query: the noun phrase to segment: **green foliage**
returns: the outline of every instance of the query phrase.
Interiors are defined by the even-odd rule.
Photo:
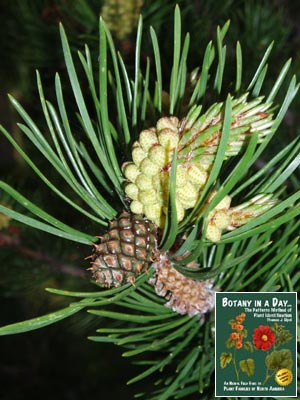
[[[15,324],[7,325],[1,330],[1,335],[11,335],[38,329],[42,328],[46,326],[57,322],[72,315],[84,307],[76,306],[71,306],[69,307],[49,314],[44,316],[35,318],[19,323]]]
[[[224,115],[222,133],[210,175],[196,206],[181,223],[177,223],[175,198],[176,156],[172,161],[170,187],[170,207],[160,246],[163,251],[170,250],[181,234],[185,239],[176,249],[174,258],[189,252],[188,258],[176,262],[177,270],[194,279],[215,278],[215,287],[226,291],[299,291],[300,274],[297,270],[299,249],[298,242],[300,203],[300,192],[283,187],[300,165],[298,137],[270,157],[266,149],[284,117],[299,88],[294,76],[289,76],[291,62],[287,61],[281,68],[273,86],[264,90],[268,62],[273,44],[269,45],[249,82],[244,82],[242,42],[235,45],[235,74],[229,91],[226,84],[227,49],[225,42],[229,22],[218,28],[215,41],[208,44],[204,51],[204,56],[191,89],[188,59],[190,40],[189,34],[182,38],[180,9],[176,5],[174,18],[172,63],[168,69],[170,80],[165,80],[166,73],[161,69],[164,62],[156,30],[150,28],[150,39],[153,51],[145,64],[141,62],[143,43],[143,18],[138,21],[133,74],[126,66],[104,21],[99,19],[99,55],[97,69],[88,45],[75,59],[62,24],[60,30],[63,53],[75,109],[74,113],[65,96],[60,76],[55,77],[55,104],[47,100],[39,73],[37,73],[37,84],[44,121],[43,128],[39,127],[16,99],[11,96],[10,101],[23,121],[19,126],[20,130],[61,178],[63,183],[60,188],[48,176],[48,171],[41,168],[7,130],[1,125],[1,131],[45,185],[61,199],[62,203],[90,222],[90,228],[84,231],[74,228],[54,217],[4,182],[0,182],[1,191],[15,201],[16,210],[0,205],[1,212],[33,228],[89,246],[112,218],[127,205],[123,192],[122,157],[128,154],[140,130],[152,126],[161,115],[170,114],[183,118],[198,104],[206,111],[215,100],[224,102]],[[140,393],[150,400],[179,399],[200,391],[203,399],[211,399],[213,395],[214,343],[212,314],[198,318],[179,315],[164,306],[165,299],[158,297],[148,281],[153,272],[151,268],[136,280],[135,286],[127,284],[119,288],[82,292],[48,289],[50,293],[77,299],[67,307],[44,316],[0,328],[0,335],[14,334],[43,327],[85,309],[94,316],[114,320],[112,327],[98,327],[97,335],[88,337],[92,341],[116,344],[125,348],[124,357],[133,357],[143,370],[128,383],[133,383],[153,376],[155,388],[152,394]],[[274,121],[271,134],[261,143],[253,136],[242,154],[232,160],[224,160],[231,124],[233,98],[240,95],[245,86],[250,97],[265,96],[267,102],[278,104],[274,109]],[[249,200],[257,193],[275,194],[283,200],[246,224],[224,235],[218,244],[209,243],[204,236],[205,216],[229,193],[236,204]],[[213,189],[217,189],[217,194],[207,208],[203,207]],[[197,260],[199,268],[187,268],[185,264]],[[256,167],[263,156],[266,161],[262,168]],[[231,361],[224,355],[223,366]],[[69,121],[78,121],[76,129]],[[250,370],[249,365],[244,365],[244,370]]]

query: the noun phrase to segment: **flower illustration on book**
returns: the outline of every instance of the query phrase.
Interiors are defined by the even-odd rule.
[[[265,351],[269,350],[274,343],[275,341],[275,335],[274,331],[271,330],[270,326],[266,325],[260,325],[259,327],[254,329],[253,334],[253,343],[256,348]]]
[[[282,325],[276,323],[271,327],[268,325],[261,325],[253,330],[253,344],[257,350],[267,351],[273,349],[265,358],[266,372],[263,384],[264,384],[273,376],[275,376],[275,380],[277,384],[282,385],[286,385],[285,380],[283,384],[281,384],[279,379],[277,377],[278,372],[286,368],[291,374],[291,370],[293,363],[291,350],[285,348],[279,349],[280,346],[288,342],[292,339],[291,333]],[[292,379],[288,380],[290,384]]]
[[[266,353],[265,361],[266,369],[265,377],[263,383],[264,384],[272,377],[276,378],[276,383],[280,385],[280,381],[276,374],[283,370],[288,370],[292,377],[291,370],[293,363],[291,350],[280,347],[292,339],[290,331],[283,326],[275,322],[273,326],[267,325],[260,325],[253,329],[252,337],[252,341],[246,340],[248,336],[248,331],[245,327],[244,322],[246,315],[244,312],[229,321],[229,324],[232,330],[226,342],[226,347],[232,351],[222,352],[220,356],[220,365],[222,369],[232,364],[233,366],[236,379],[240,380],[240,373],[244,373],[249,377],[254,375],[255,369],[255,363],[261,351]],[[245,351],[253,354],[252,358],[244,358]],[[292,379],[288,379],[290,384]],[[239,353],[243,349],[244,351]]]
[[[229,321],[232,331],[229,336],[226,342],[226,346],[228,349],[232,348],[233,350],[229,352],[223,352],[220,356],[220,362],[221,368],[224,368],[232,362],[234,368],[236,379],[239,380],[240,372],[244,372],[249,376],[253,375],[255,368],[255,363],[252,358],[240,359],[238,351],[242,349],[251,352],[253,351],[253,346],[250,341],[244,340],[248,337],[248,332],[244,325],[244,321],[246,317],[246,313],[241,313],[234,318]]]

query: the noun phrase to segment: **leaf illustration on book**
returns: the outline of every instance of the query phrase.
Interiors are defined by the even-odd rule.
[[[277,370],[281,368],[286,368],[291,369],[293,364],[292,355],[291,351],[288,349],[283,349],[279,351],[275,350],[270,354],[267,356],[265,361],[267,368],[275,370]]]
[[[244,343],[244,348],[246,351],[253,352],[253,344],[249,341],[248,341]]]
[[[227,353],[223,352],[220,357],[220,364],[221,368],[225,368],[231,361],[232,359],[232,355],[231,353]]]
[[[280,330],[276,332],[277,336],[276,343],[278,345],[284,344],[290,341],[293,337],[289,330],[287,329],[280,329]]]
[[[249,358],[250,359],[242,360],[239,362],[240,370],[247,374],[249,377],[253,375],[254,373],[255,368],[255,364],[254,360]]]
[[[227,349],[234,347],[235,347],[236,339],[234,339],[230,337],[229,337],[227,341],[226,342],[226,348],[229,348]]]

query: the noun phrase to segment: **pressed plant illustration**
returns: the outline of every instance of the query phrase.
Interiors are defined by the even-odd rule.
[[[226,342],[226,348],[234,350],[221,353],[219,360],[222,370],[232,363],[236,380],[239,381],[241,377],[240,372],[244,373],[249,377],[254,375],[257,364],[256,351],[262,351],[267,353],[264,362],[266,366],[266,374],[263,381],[263,386],[278,371],[284,368],[291,370],[293,363],[293,359],[291,351],[285,348],[279,349],[277,348],[293,339],[290,331],[283,326],[275,322],[273,326],[267,325],[260,325],[254,328],[252,334],[252,340],[248,339],[249,332],[245,325],[246,314],[242,313],[229,321],[232,330]],[[242,359],[237,355],[240,348],[245,350],[252,356]]]
[[[59,188],[3,125],[1,132],[38,177],[64,204],[87,221],[85,230],[73,227],[52,215],[4,181],[0,181],[0,190],[10,201],[0,203],[1,220],[4,227],[8,218],[56,236],[58,240],[86,245],[87,251],[82,256],[82,267],[91,278],[91,292],[78,292],[48,287],[47,292],[71,298],[69,306],[49,314],[0,328],[0,335],[16,334],[44,327],[84,310],[100,320],[97,334],[89,337],[91,341],[117,344],[125,348],[124,357],[134,357],[142,371],[128,382],[133,383],[154,376],[153,393],[139,393],[141,397],[160,400],[185,397],[200,392],[203,399],[210,399],[213,393],[214,349],[213,322],[214,294],[216,290],[262,291],[295,290],[300,285],[297,268],[300,192],[286,187],[286,183],[300,165],[300,144],[298,136],[257,169],[257,162],[268,148],[299,88],[295,76],[290,76],[291,59],[278,68],[278,75],[271,89],[265,89],[264,84],[273,43],[268,46],[249,83],[243,81],[243,51],[239,41],[235,45],[234,81],[226,87],[226,37],[230,22],[217,28],[216,39],[207,44],[202,62],[196,69],[189,70],[188,57],[191,39],[188,33],[183,37],[180,8],[176,6],[174,13],[173,40],[173,56],[169,70],[169,80],[165,79],[162,71],[163,57],[155,30],[151,27],[149,33],[153,52],[142,62],[143,17],[138,18],[134,65],[131,72],[116,47],[112,35],[104,19],[99,19],[99,57],[94,60],[88,46],[75,58],[63,26],[59,26],[68,82],[63,82],[57,73],[54,81],[55,103],[47,100],[40,73],[36,75],[41,108],[45,123],[44,127],[39,127],[15,97],[10,96],[11,103],[22,120],[18,125],[21,132],[47,162],[63,183]],[[232,325],[231,343],[238,352],[248,334],[243,325],[245,316],[240,314]],[[64,86],[68,83],[71,87],[74,105],[69,106],[64,94]],[[262,346],[263,337],[255,333],[254,347]],[[75,129],[70,122],[75,113],[78,124]],[[106,319],[114,321],[112,325],[105,323]]]
[[[246,340],[248,335],[248,331],[244,325],[244,321],[246,317],[246,313],[241,313],[233,319],[229,321],[232,331],[229,336],[226,342],[226,346],[228,349],[233,348],[233,352],[223,352],[220,356],[220,362],[221,368],[224,368],[232,362],[234,367],[234,371],[236,380],[239,381],[240,377],[240,371],[244,372],[248,376],[252,376],[254,372],[255,368],[255,361],[253,358],[241,359],[237,357],[238,350],[243,348],[249,352],[253,352],[253,347],[251,342]]]
[[[285,348],[277,349],[282,345],[288,342],[293,338],[289,330],[282,325],[276,323],[271,327],[268,325],[261,325],[254,329],[253,334],[253,343],[256,349],[259,350],[266,351],[270,350],[266,357],[265,356],[266,373],[263,383],[264,385],[277,372],[283,369],[291,370],[293,363],[293,359],[292,354],[290,350]]]

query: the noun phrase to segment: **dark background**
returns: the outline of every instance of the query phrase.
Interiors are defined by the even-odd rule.
[[[132,399],[134,394],[140,390],[145,390],[145,383],[131,387],[126,386],[126,381],[139,371],[138,367],[130,366],[128,360],[121,357],[121,349],[111,345],[94,343],[85,338],[93,334],[97,328],[106,324],[107,320],[95,319],[84,312],[42,330],[0,338],[0,400],[44,399],[81,400],[90,398],[101,399]],[[24,106],[38,123],[42,124],[35,84],[35,68],[40,70],[50,100],[55,71],[65,74],[58,32],[58,22],[62,20],[73,48],[81,48],[87,41],[97,61],[97,22],[103,1],[84,1],[80,2],[47,0],[23,1],[0,0],[0,122],[26,146],[15,125],[18,120],[7,99],[6,92],[12,93]],[[88,248],[63,242],[12,222],[9,229],[0,229],[0,326],[32,317],[63,307],[67,302],[63,298],[45,293],[44,288],[49,287],[86,291],[94,290],[85,271],[88,264],[84,259],[88,254]],[[206,45],[215,35],[217,25],[231,19],[231,27],[227,37],[229,58],[234,49],[236,40],[241,40],[244,57],[244,77],[247,84],[271,40],[276,40],[270,64],[269,78],[271,82],[287,59],[293,57],[293,72],[297,73],[300,64],[299,55],[300,33],[299,29],[300,7],[297,1],[233,1],[215,0],[211,1],[179,1],[182,10],[183,30],[192,32],[190,60],[191,69],[202,62],[202,56]],[[75,220],[71,210],[62,209],[60,203],[43,187],[37,187],[37,179],[4,139],[0,138],[0,177],[42,206],[46,205],[47,211],[88,231],[84,220]],[[167,77],[172,56],[173,8],[176,1],[144,1],[145,31],[152,25],[156,28],[164,59],[163,72]],[[299,97],[294,103],[285,120],[285,130],[274,145],[281,146],[295,136],[299,129]],[[118,41],[118,45],[128,65],[133,64],[134,34]],[[149,35],[145,33],[143,52],[147,56],[149,48]],[[92,14],[88,15],[80,5],[87,4]],[[230,86],[230,68],[226,71]],[[38,163],[42,162],[31,148]]]

